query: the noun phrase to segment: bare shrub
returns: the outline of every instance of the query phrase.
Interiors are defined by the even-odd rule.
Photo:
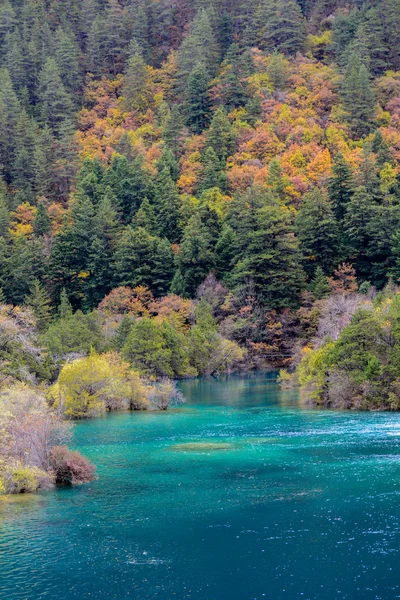
[[[315,339],[315,347],[320,347],[326,338],[328,337],[335,341],[337,340],[341,332],[350,322],[352,317],[362,303],[364,308],[368,309],[372,305],[364,297],[357,294],[345,294],[344,293],[331,295],[325,300],[321,310],[321,314],[317,332]]]
[[[153,409],[166,410],[171,406],[176,406],[185,402],[184,396],[177,388],[175,382],[167,378],[165,378],[151,385],[151,389],[149,391],[149,399],[150,405]]]
[[[55,446],[51,452],[51,467],[54,473],[56,483],[67,485],[78,484],[89,482],[95,479],[95,466],[78,452],[69,450],[66,446]]]

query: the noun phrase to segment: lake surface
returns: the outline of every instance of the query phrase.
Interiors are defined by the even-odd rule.
[[[75,427],[75,446],[97,464],[99,479],[89,485],[21,497],[0,506],[0,600],[136,599],[141,600],[277,600],[400,599],[400,414],[334,412],[306,410],[298,406],[295,392],[280,392],[272,374],[182,382],[181,387],[189,403],[168,413],[114,414],[98,420],[80,423]]]

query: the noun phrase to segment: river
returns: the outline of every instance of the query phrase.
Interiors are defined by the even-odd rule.
[[[18,497],[0,504],[0,600],[67,600],[71,599],[116,600],[296,600],[390,600],[400,597],[400,414],[380,413],[330,412],[300,408],[296,392],[281,392],[272,373],[181,382],[181,387],[189,402],[166,413],[115,414],[76,425],[74,446],[96,463],[99,479],[91,484]]]

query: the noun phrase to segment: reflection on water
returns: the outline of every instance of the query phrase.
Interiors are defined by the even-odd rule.
[[[99,480],[81,487],[51,491],[38,496],[20,496],[0,503],[0,600],[72,599],[203,600],[279,600],[283,599],[334,600],[338,599],[389,600],[400,597],[400,584],[398,574],[400,522],[400,414],[330,412],[300,409],[295,392],[281,392],[272,373],[236,377],[185,381],[180,384],[189,404],[168,413],[118,414],[76,425],[76,446],[98,465]]]

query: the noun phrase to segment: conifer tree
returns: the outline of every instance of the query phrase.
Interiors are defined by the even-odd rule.
[[[9,238],[9,234],[10,216],[6,200],[4,193],[0,192],[0,235],[3,239],[7,240]]]
[[[164,169],[157,178],[154,194],[154,208],[159,228],[159,233],[161,237],[165,237],[172,243],[177,243],[180,237],[180,233],[178,225],[179,216],[180,200],[177,188],[171,177],[168,167]]]
[[[59,27],[55,34],[55,59],[59,70],[60,76],[66,91],[72,94],[77,95],[80,89],[81,81],[79,59],[79,47],[73,36]]]
[[[158,225],[154,209],[147,198],[144,199],[138,211],[134,217],[132,221],[133,227],[138,228],[142,228],[149,232],[149,233],[153,235],[157,235],[159,231],[159,225]]]
[[[199,62],[193,69],[189,76],[186,91],[186,122],[194,134],[200,134],[208,126],[210,118],[209,83],[209,77],[203,63]]]
[[[215,263],[210,235],[208,229],[202,221],[199,213],[195,213],[190,219],[183,233],[183,238],[179,253],[177,256],[177,271],[172,284],[172,291],[185,297],[193,297],[198,287],[213,268]]]
[[[208,147],[205,151],[202,159],[203,169],[200,175],[197,188],[197,192],[200,194],[208,189],[215,188],[219,188],[220,190],[224,190],[226,186],[226,176],[220,161],[213,148],[214,147]]]
[[[71,302],[70,304],[69,299],[66,291],[64,287],[61,291],[60,296],[60,302],[58,308],[58,315],[60,319],[68,319],[72,316],[73,312]]]
[[[157,169],[160,174],[166,167],[169,171],[170,175],[174,182],[178,181],[179,175],[179,166],[177,161],[172,151],[168,146],[169,145],[164,145],[162,151],[161,155],[157,162]]]
[[[219,51],[208,13],[203,9],[198,12],[192,23],[190,32],[184,39],[180,47],[177,58],[178,63],[179,75],[184,87],[189,76],[200,63],[202,63],[205,71],[213,75],[216,71],[218,63]]]
[[[33,226],[34,235],[37,237],[51,233],[51,223],[47,209],[43,201],[38,201],[37,209]]]
[[[302,253],[304,257],[304,268],[310,277],[314,272],[317,264],[322,268],[325,273],[330,273],[332,269],[338,262],[338,230],[336,221],[330,204],[324,193],[317,188],[305,195],[303,204],[298,213],[295,222],[297,235]]]
[[[347,121],[353,135],[359,138],[366,135],[372,130],[374,123],[375,97],[370,82],[370,77],[365,65],[361,63],[359,56],[353,52],[348,64],[342,86],[342,99],[344,108],[347,114]]]
[[[338,223],[341,223],[346,212],[346,208],[352,197],[354,189],[353,174],[351,169],[341,153],[338,153],[335,157],[332,169],[332,176],[328,183],[329,196],[332,204],[332,208]]]
[[[122,95],[124,99],[123,107],[127,110],[145,110],[147,101],[146,96],[148,80],[148,75],[145,62],[142,56],[139,52],[136,52],[128,61],[122,89]]]
[[[52,317],[50,302],[50,298],[45,289],[41,285],[39,281],[35,279],[30,289],[30,293],[26,300],[26,304],[31,307],[36,318],[38,331],[43,332],[46,330],[51,321]]]
[[[219,160],[225,162],[228,157],[233,153],[235,145],[233,130],[227,114],[223,107],[219,107],[213,115],[207,137],[207,145],[211,147]]]
[[[315,270],[314,276],[310,284],[310,288],[315,298],[319,300],[329,295],[330,291],[330,287],[326,276],[321,266],[319,264]]]
[[[277,50],[286,54],[294,54],[298,51],[302,51],[305,40],[305,22],[299,6],[296,0],[263,0],[261,5],[263,26],[261,32],[261,40],[266,50],[270,53]]]
[[[72,114],[73,112],[71,99],[64,87],[62,83],[59,69],[54,58],[48,58],[45,63],[39,75],[39,83],[38,94],[40,110],[39,118],[42,125],[48,125],[57,138],[61,138],[65,133],[65,127],[67,124],[72,126]]]
[[[142,228],[135,229],[131,226],[127,226],[118,240],[114,258],[114,281],[115,285],[129,286],[134,287],[140,285],[146,285],[156,295],[162,295],[167,292],[173,276],[173,256],[171,248],[161,239],[152,235]]]
[[[248,217],[244,214],[241,218],[243,222],[236,225],[238,232],[236,236],[236,249],[232,274],[232,281],[238,287],[245,285],[250,279],[254,284],[255,290],[263,306],[268,309],[278,309],[298,306],[299,298],[305,280],[298,243],[292,232],[291,216],[288,210],[280,206],[278,202],[272,197],[264,197],[261,207],[250,210]]]

